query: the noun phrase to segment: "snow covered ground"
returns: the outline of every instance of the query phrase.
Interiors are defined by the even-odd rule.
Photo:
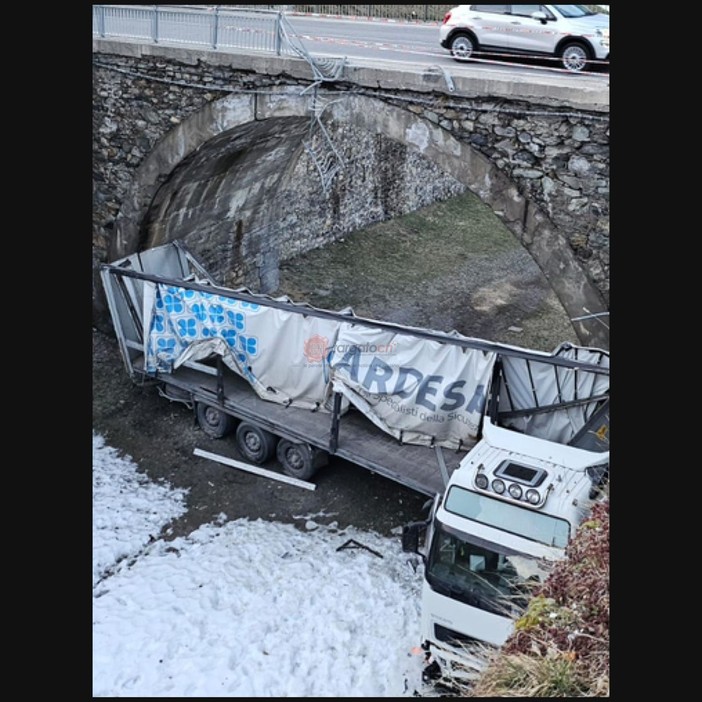
[[[93,433],[93,697],[212,696],[369,696],[408,697],[421,688],[421,656],[410,653],[419,642],[421,568],[415,573],[409,556],[401,551],[399,537],[390,539],[377,534],[316,524],[314,515],[304,515],[307,532],[286,524],[221,518],[220,523],[203,526],[187,537],[166,541],[158,539],[161,528],[184,512],[186,493],[165,484],[152,484],[128,457],[124,458]],[[350,539],[382,555],[348,544]]]

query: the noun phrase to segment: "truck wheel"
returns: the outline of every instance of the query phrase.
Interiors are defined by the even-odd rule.
[[[212,438],[218,439],[223,437],[230,433],[233,429],[235,424],[235,418],[215,407],[201,403],[197,403],[196,411],[198,424],[205,433]]]
[[[285,439],[281,439],[278,445],[277,452],[277,457],[283,468],[284,473],[291,477],[301,480],[309,480],[317,471],[319,466],[315,460],[311,449],[305,444],[299,443],[295,443]]]
[[[236,442],[239,449],[245,458],[255,464],[262,464],[268,461],[275,453],[277,438],[274,434],[263,429],[252,423],[246,422],[241,422],[237,428],[236,435]]]

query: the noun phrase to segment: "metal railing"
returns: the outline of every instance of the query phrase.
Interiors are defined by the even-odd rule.
[[[274,53],[278,55],[295,55],[299,53],[285,38],[283,25],[284,13],[280,10],[245,8],[238,9],[218,6],[152,5],[148,6],[128,5],[93,5],[93,35],[102,38],[121,38],[150,41],[155,43],[166,42],[212,48],[234,48]]]

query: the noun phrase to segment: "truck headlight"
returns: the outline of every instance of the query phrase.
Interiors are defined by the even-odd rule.
[[[496,479],[492,481],[492,487],[494,491],[498,494],[503,494],[505,490],[505,483],[500,479]]]
[[[483,474],[478,474],[475,479],[475,485],[480,489],[487,489],[489,482],[487,476]]]
[[[522,489],[518,484],[512,483],[509,487],[508,491],[511,497],[515,499],[520,499],[522,496]]]
[[[535,505],[539,503],[540,499],[540,495],[538,491],[533,489],[528,489],[525,496],[527,501],[531,504]]]

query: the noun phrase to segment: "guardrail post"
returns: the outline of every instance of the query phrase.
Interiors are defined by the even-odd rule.
[[[96,8],[97,12],[98,28],[99,37],[104,38],[105,36],[105,7],[99,4]]]
[[[219,19],[219,7],[218,5],[214,7],[213,21],[212,32],[212,44],[213,50],[217,48],[218,33]]]
[[[152,39],[154,43],[158,43],[158,6],[156,5],[152,7],[154,8],[154,13],[152,19]]]

